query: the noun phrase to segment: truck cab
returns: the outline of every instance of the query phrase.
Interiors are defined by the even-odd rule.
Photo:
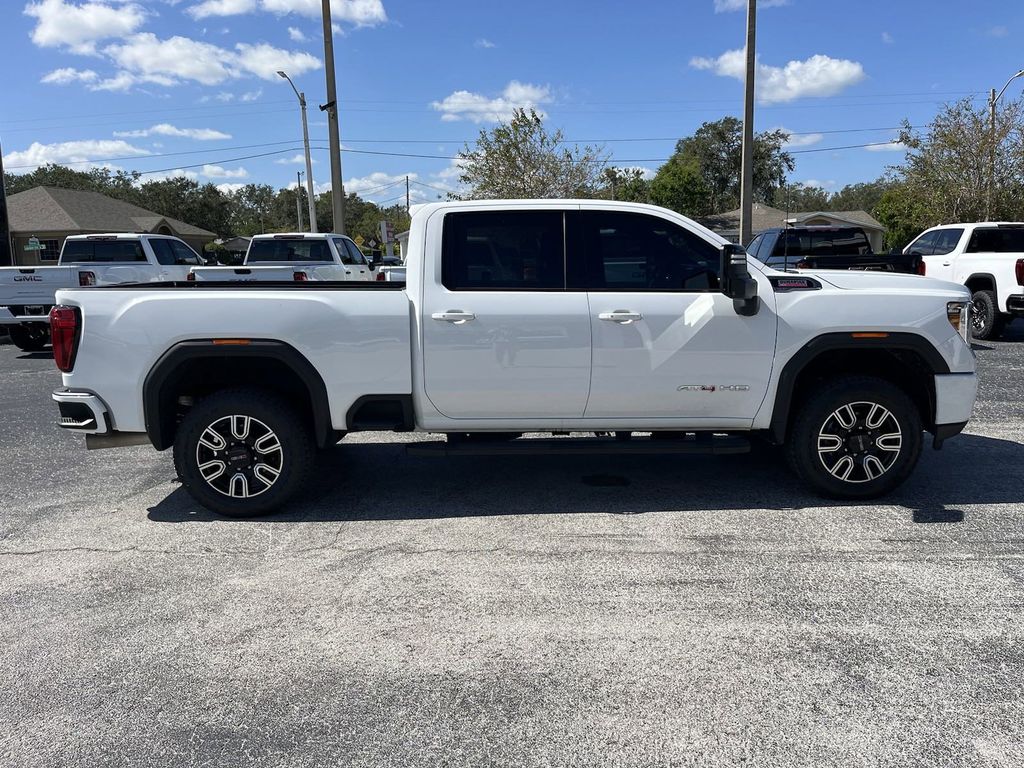
[[[203,281],[235,281],[242,282],[291,280],[299,282],[312,281],[363,282],[376,280],[376,265],[369,261],[351,238],[333,233],[277,233],[252,236],[242,267],[202,267],[191,270],[190,280]]]

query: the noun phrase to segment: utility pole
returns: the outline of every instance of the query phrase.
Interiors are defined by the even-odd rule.
[[[740,219],[740,245],[750,242],[752,235],[753,156],[754,149],[753,140],[754,101],[756,60],[756,0],[748,0],[747,17],[745,95],[742,143]]]
[[[407,174],[405,178],[405,182],[406,194],[405,192],[406,200],[406,209],[408,214],[410,207],[410,182],[409,177]]]
[[[340,234],[345,234],[344,211],[344,201],[345,197],[342,174],[340,138],[335,70],[335,64],[330,0],[322,0],[322,14],[326,79],[327,103],[320,107],[321,111],[326,111],[328,116],[329,144],[332,186],[333,230]]]
[[[297,232],[302,232],[303,230],[302,212],[301,208],[302,186],[301,180],[302,172],[297,170],[296,204],[297,214]]]
[[[994,88],[990,90],[989,104],[990,112],[989,131],[990,129],[989,164],[986,194],[986,220],[991,221],[991,210],[994,185],[997,138],[996,123],[996,111],[997,103],[1011,83],[1016,79],[1024,76],[1024,68],[1011,76],[997,94]]]
[[[0,266],[9,266],[14,264],[14,254],[11,235],[9,226],[9,222],[2,158],[2,151],[0,151]]]
[[[278,71],[277,74],[288,81],[296,95],[300,104],[305,156],[308,201],[310,217],[310,232],[317,232],[315,206],[313,195],[312,163],[311,159],[307,118],[307,104],[304,93],[299,91],[289,76],[283,71]]]

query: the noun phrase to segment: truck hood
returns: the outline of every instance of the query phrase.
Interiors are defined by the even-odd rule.
[[[966,287],[960,284],[917,275],[868,271],[825,270],[819,271],[801,270],[799,274],[808,274],[823,282],[840,289],[868,291],[875,293],[892,293],[896,294],[917,293],[947,294],[953,299],[970,300],[970,292]]]

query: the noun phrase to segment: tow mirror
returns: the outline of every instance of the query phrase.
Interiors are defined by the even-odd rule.
[[[757,313],[759,306],[759,301],[757,297],[757,282],[749,273],[747,261],[747,253],[740,245],[729,243],[722,247],[721,258],[722,289],[724,294],[733,299],[734,308],[738,314],[745,316],[752,316]]]

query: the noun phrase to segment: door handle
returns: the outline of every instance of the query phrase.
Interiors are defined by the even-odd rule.
[[[475,319],[476,317],[474,313],[457,310],[450,310],[443,312],[432,313],[431,317],[433,320],[444,321],[456,324],[461,324]]]
[[[615,310],[613,311],[599,313],[598,318],[601,320],[616,322],[622,324],[626,324],[643,319],[642,313],[626,310]]]
[[[952,262],[946,261],[941,264],[944,266],[950,266]]]

